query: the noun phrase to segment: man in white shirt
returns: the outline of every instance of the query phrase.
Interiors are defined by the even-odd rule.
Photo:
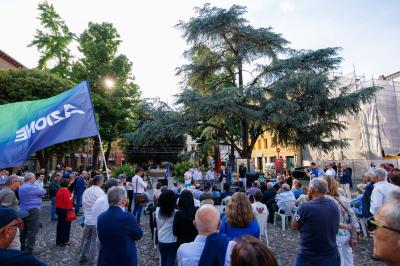
[[[101,188],[104,182],[104,178],[100,175],[97,175],[93,178],[92,183],[93,185],[84,191],[82,198],[82,204],[84,215],[85,220],[84,221],[85,226],[82,239],[83,245],[80,257],[80,263],[83,263],[87,261],[89,266],[96,265],[97,245],[96,247],[97,236],[96,225],[97,221],[95,220],[93,215],[92,208],[97,199],[106,195]]]
[[[207,238],[210,235],[218,232],[220,224],[220,216],[218,210],[213,206],[209,204],[206,204],[200,207],[196,213],[195,220],[195,225],[198,231],[198,235],[193,242],[182,244],[177,251],[178,263],[179,266],[197,266],[202,256],[205,246]],[[224,265],[226,266],[231,265],[231,254],[235,244],[235,242],[230,240],[226,250],[225,261]]]
[[[331,176],[336,177],[336,172],[333,168],[332,166],[333,166],[331,162],[329,165],[328,163],[328,168],[326,172],[325,173],[326,175],[330,175]]]
[[[295,200],[296,200],[293,192],[291,191],[290,190],[290,186],[287,184],[283,184],[282,187],[282,193],[276,195],[276,197],[275,197],[278,209],[280,208],[283,211],[289,211],[291,210],[286,210],[286,202],[291,201],[295,202]]]
[[[206,180],[209,180],[213,186],[214,182],[215,184],[215,172],[212,166],[210,166],[210,171],[209,169],[206,175]]]
[[[202,173],[199,169],[195,168],[193,175],[193,179],[196,181],[201,181],[203,178]]]
[[[97,199],[93,205],[92,209],[92,213],[93,219],[95,222],[96,228],[97,226],[97,224],[98,216],[107,210],[108,210],[109,206],[107,195],[107,194],[104,195]],[[112,178],[106,182],[104,187],[105,189],[105,193],[107,193],[109,189],[110,189],[119,185],[118,179]]]
[[[46,176],[42,173],[40,173],[36,181],[35,180],[35,184],[41,188],[44,188],[44,184],[43,181],[45,177]]]
[[[136,194],[140,194],[144,193],[146,188],[147,188],[147,183],[143,181],[142,177],[143,171],[141,168],[136,168],[135,172],[135,176],[132,178],[132,182],[134,195],[134,200],[136,196]],[[141,225],[140,222],[141,215],[143,211],[143,205],[138,205],[135,203],[133,214],[136,216],[138,224]]]
[[[374,172],[375,172],[375,176],[371,178],[373,183],[374,181],[374,188],[372,192],[371,197],[370,212],[374,215],[375,215],[379,208],[385,203],[391,200],[392,196],[391,195],[393,191],[400,191],[400,188],[397,186],[387,182],[387,173],[385,169],[381,168],[376,168]]]

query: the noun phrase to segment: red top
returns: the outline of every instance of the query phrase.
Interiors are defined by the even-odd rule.
[[[69,190],[67,188],[63,187],[59,189],[56,194],[56,207],[59,208],[72,209],[73,207],[73,203],[71,198],[71,194]]]

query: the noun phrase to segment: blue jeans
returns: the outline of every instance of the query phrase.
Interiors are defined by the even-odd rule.
[[[133,212],[133,215],[135,215],[137,220],[138,224],[140,224],[140,220],[143,210],[143,205],[139,205],[135,204]]]
[[[82,205],[82,195],[76,195],[75,198],[76,199],[75,206],[75,213],[78,214],[79,212],[79,210]]]
[[[174,266],[177,253],[177,244],[176,242],[172,243],[163,243],[159,242],[159,249],[161,257],[161,266]]]
[[[51,220],[56,220],[58,217],[56,211],[56,205],[55,203],[56,197],[52,197],[50,198],[51,202]]]
[[[340,266],[340,258],[339,254],[336,255],[330,258],[328,258],[324,260],[318,261],[319,262],[312,261],[299,254],[298,254],[296,259],[295,266]]]

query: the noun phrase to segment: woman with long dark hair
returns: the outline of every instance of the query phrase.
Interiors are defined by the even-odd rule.
[[[193,223],[197,209],[194,205],[194,200],[192,192],[188,190],[184,190],[180,195],[178,203],[178,210],[175,215],[173,225],[173,233],[177,238],[177,243],[178,247],[184,243],[188,243],[194,241],[195,237],[197,236],[198,232],[196,228]]]
[[[168,190],[161,193],[158,202],[158,206],[156,210],[156,219],[158,235],[159,249],[161,257],[161,266],[174,266],[176,257],[177,249],[176,237],[173,233],[173,225],[175,213],[176,203],[176,199],[175,194],[172,190]]]
[[[71,245],[70,237],[70,233],[71,221],[67,221],[66,218],[68,210],[73,208],[72,196],[68,188],[70,181],[69,179],[63,178],[60,184],[60,188],[56,194],[56,211],[58,218],[57,226],[56,231],[56,244],[60,246]]]

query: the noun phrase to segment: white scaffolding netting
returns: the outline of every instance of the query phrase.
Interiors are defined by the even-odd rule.
[[[308,161],[350,160],[375,160],[382,159],[383,153],[386,155],[397,155],[400,151],[400,81],[382,80],[372,80],[364,82],[360,82],[354,75],[347,75],[340,78],[341,85],[349,85],[355,90],[372,86],[374,85],[383,88],[376,93],[376,99],[367,104],[362,105],[360,113],[355,116],[343,117],[342,119],[348,122],[347,130],[335,133],[335,137],[340,139],[349,138],[349,147],[346,149],[337,149],[325,154],[315,149],[305,146],[303,154],[303,160]]]

